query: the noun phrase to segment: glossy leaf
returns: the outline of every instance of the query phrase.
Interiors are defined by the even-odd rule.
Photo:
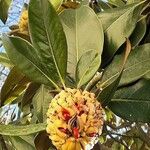
[[[103,54],[103,63],[104,65],[108,63],[111,59],[120,46],[125,42],[125,37],[129,37],[133,31],[136,25],[137,21],[139,17],[140,12],[142,8],[141,6],[143,2],[139,3],[137,3],[124,7],[119,8],[121,9],[113,9],[108,11],[104,11],[104,13],[99,13],[99,18],[103,24],[103,25],[106,24],[107,28],[105,27],[104,31],[105,35],[105,41],[104,48],[105,50]],[[105,17],[106,16],[108,17]]]
[[[103,48],[104,37],[103,36],[103,31],[102,26],[96,15],[92,9],[86,6],[82,6],[78,9],[74,9],[76,10],[70,9],[65,11],[60,15],[67,38],[68,48],[68,73],[70,73],[72,77],[75,77],[75,74],[76,66],[79,60],[83,54],[91,50],[94,50],[96,54],[97,52],[100,58]]]
[[[1,51],[0,56],[0,64],[4,65],[6,67],[10,67],[8,68],[13,67],[13,65],[9,58],[8,57],[6,53],[2,53]]]
[[[57,89],[58,87],[54,81],[56,80],[56,79],[53,74],[49,74],[51,73],[47,70],[47,66],[43,65],[42,62],[41,62],[37,52],[36,49],[34,49],[32,45],[26,41],[20,38],[14,37],[9,37],[5,35],[1,38],[3,39],[3,44],[8,55],[10,59],[14,64],[16,66],[28,77],[33,81],[37,82],[38,83],[43,83],[43,84],[55,86]],[[53,70],[52,70],[50,71],[55,71]]]
[[[118,19],[122,16],[128,11],[134,8],[137,3],[133,3],[135,4],[126,5],[122,7],[118,8],[108,9],[97,14],[99,19],[100,19],[104,30],[104,32],[112,25],[110,24],[116,23],[114,22],[118,21]]]
[[[67,46],[65,34],[64,34],[62,26],[58,16],[52,5],[47,1],[49,0],[31,0],[29,6],[29,27],[31,36],[31,40],[33,44],[33,45],[37,50],[37,52],[42,63],[45,67],[45,69],[55,82],[61,81],[61,82],[64,86],[65,75],[66,77],[67,61]]]
[[[139,122],[150,122],[150,91],[150,80],[142,80],[140,81],[134,85],[131,85],[133,86],[123,88],[117,91],[115,95],[111,101],[109,105],[110,109],[117,115],[121,117],[130,121]]]
[[[144,36],[146,32],[146,19],[143,19],[139,21],[136,26],[131,36],[130,35],[130,39],[132,46],[133,47],[137,46],[140,42]]]
[[[20,136],[27,135],[39,132],[40,131],[44,131],[46,128],[46,123],[37,123],[39,124],[24,125],[20,126],[22,125],[19,126],[15,125],[0,125],[0,134],[4,135],[15,136]]]
[[[125,54],[123,60],[123,62],[120,69],[119,68],[119,72],[115,78],[113,79],[111,83],[107,84],[103,83],[99,85],[101,86],[97,87],[101,90],[102,90],[98,96],[97,98],[101,103],[103,106],[107,106],[111,100],[111,99],[115,93],[115,91],[116,91],[120,81],[123,71],[125,65],[128,57],[130,53],[131,49],[131,45],[129,40],[127,38],[126,47]]]
[[[150,44],[148,43],[137,47],[131,51],[131,54],[130,54],[124,69],[122,77],[119,85],[125,85],[133,82],[139,79],[143,76],[149,72],[150,72],[150,52],[149,50]],[[120,66],[117,64],[120,64],[122,60],[122,56],[121,55],[117,55],[119,56],[116,56],[111,64],[105,69],[105,73],[101,82],[101,84],[108,84],[114,80],[119,73]]]
[[[27,84],[30,82],[28,78],[20,72],[14,67],[10,72],[7,77],[6,82],[5,80],[3,87],[2,85],[1,94],[1,106],[6,104],[11,103],[20,95],[24,92],[27,87]]]
[[[63,2],[63,0],[49,0],[55,9],[56,10],[58,10]]]
[[[100,58],[98,54],[96,54],[94,50],[92,51],[86,52],[86,53],[82,55],[78,62],[76,70],[76,78],[77,86],[78,88],[85,84],[86,83],[94,76],[98,69],[100,65]]]
[[[8,15],[8,11],[11,1],[12,0],[0,0],[0,18],[4,24],[6,22]]]
[[[40,122],[45,122],[46,120],[46,113],[48,109],[50,101],[51,101],[52,97],[50,93],[50,90],[48,89],[43,85],[41,85],[40,89],[39,89],[33,98],[32,102],[33,101],[34,112]]]

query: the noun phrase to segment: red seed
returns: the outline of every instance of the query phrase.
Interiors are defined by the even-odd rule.
[[[73,130],[73,134],[76,140],[77,139],[78,139],[80,135],[79,132],[78,128],[74,127]]]
[[[67,121],[71,118],[70,113],[67,109],[63,108],[62,110],[62,114],[64,118],[65,121]]]

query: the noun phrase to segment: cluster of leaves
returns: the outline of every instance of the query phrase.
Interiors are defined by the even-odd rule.
[[[98,1],[65,1],[57,0],[55,8],[46,0],[31,0],[28,8],[29,16],[29,36],[24,38],[18,34],[14,36],[3,35],[2,40],[6,53],[0,53],[0,62],[5,66],[10,68],[10,72],[1,90],[0,109],[9,104],[18,104],[21,113],[16,120],[12,120],[7,126],[1,121],[0,130],[0,143],[4,149],[42,150],[55,149],[52,145],[45,132],[46,120],[46,112],[51,99],[62,89],[67,87],[84,89],[94,92],[105,110],[106,116],[106,120],[104,126],[103,133],[100,139],[102,144],[96,145],[95,149],[103,147],[108,150],[110,146],[115,149],[145,149],[150,146],[148,134],[150,130],[148,123],[150,122],[150,68],[150,60],[149,21],[149,9],[150,5],[148,1],[132,0],[125,2],[121,0],[109,0],[108,2]],[[2,12],[0,18],[5,23],[10,1],[2,0],[0,5]],[[122,117],[118,120],[115,115]],[[127,50],[124,56],[124,49]],[[132,45],[132,51],[130,51]]]

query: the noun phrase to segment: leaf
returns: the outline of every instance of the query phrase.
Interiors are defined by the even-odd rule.
[[[140,0],[127,0],[127,4],[131,4],[136,2],[140,2]]]
[[[32,99],[38,89],[39,89],[40,85],[40,84],[35,83],[31,82],[27,88],[24,94],[21,102],[21,106],[23,107],[28,104],[32,102]]]
[[[64,34],[62,26],[58,16],[52,5],[47,1],[49,0],[31,0],[29,6],[29,28],[31,36],[31,40],[33,45],[36,49],[40,59],[45,67],[46,70],[48,74],[52,77],[54,82],[58,83],[60,80],[64,87],[64,81],[66,76],[67,62],[67,46],[65,34]]]
[[[150,52],[149,50],[150,44],[148,43],[137,47],[133,50],[131,52],[124,68],[123,74],[119,85],[120,86],[126,85],[135,81],[139,79],[143,76],[149,72],[150,72]],[[114,80],[119,73],[120,66],[117,64],[120,64],[122,60],[122,56],[121,55],[117,55],[119,56],[116,56],[111,64],[105,69],[105,73],[101,82],[101,84],[108,84]]]
[[[32,102],[33,100],[34,113],[35,113],[37,117],[40,122],[45,122],[46,120],[46,113],[48,109],[49,105],[50,102],[53,97],[51,96],[50,91],[50,90],[43,85],[41,85],[40,89],[39,89],[33,98]]]
[[[55,86],[57,89],[58,87],[55,82],[54,82],[56,78],[54,78],[54,72],[50,74],[48,70],[47,71],[47,66],[43,65],[43,63],[41,62],[37,52],[36,49],[34,49],[30,43],[20,38],[16,37],[9,37],[5,35],[4,34],[2,38],[4,47],[10,59],[14,64],[16,66],[28,77],[33,81],[44,84],[49,85]],[[55,71],[52,69],[51,67],[51,71]]]
[[[76,78],[77,86],[78,88],[85,84],[86,83],[94,76],[98,69],[100,65],[100,58],[98,54],[94,52],[96,51],[93,50],[91,51],[89,51],[82,55],[78,62],[76,70]]]
[[[142,80],[135,84],[131,86],[122,88],[115,93],[115,95],[109,104],[110,109],[117,115],[121,117],[130,121],[139,122],[150,122],[150,85],[150,80],[145,80],[147,79],[143,80]]]
[[[1,52],[0,55],[0,64],[4,65],[5,67],[9,67],[9,68],[13,67],[13,65],[9,58],[8,57],[6,53]]]
[[[6,82],[5,80],[3,87],[2,85],[1,94],[1,106],[6,104],[11,103],[24,92],[27,87],[27,84],[30,82],[28,78],[20,72],[18,71],[16,67],[14,67],[10,72],[7,77]]]
[[[28,137],[28,141],[26,141],[23,139],[24,137],[23,138],[18,136],[10,136],[9,138],[13,146],[13,148],[14,146],[16,150],[35,150],[35,149],[34,145],[30,144],[31,140],[33,141],[34,139],[29,136],[26,136],[27,139]]]
[[[58,10],[62,4],[63,2],[63,0],[49,0],[55,9],[56,10]]]
[[[124,1],[120,0],[108,0],[109,3],[117,7],[120,7],[125,5]]]
[[[114,9],[102,12],[103,13],[99,13],[99,18],[103,24],[105,37],[105,41],[104,48],[105,50],[102,57],[103,59],[103,65],[106,65],[112,58],[115,53],[118,49],[125,41],[125,37],[129,37],[133,31],[136,25],[137,21],[139,17],[140,12],[142,8],[141,5],[144,3],[142,2],[138,3],[135,3],[128,6],[122,7],[118,9]]]
[[[119,21],[117,20],[121,18],[120,17],[124,15],[128,11],[133,9],[137,3],[133,3],[135,4],[126,5],[119,8],[108,9],[97,14],[99,19],[100,19],[101,22],[104,30],[104,32],[112,25],[110,24],[116,23],[114,22]]]
[[[129,40],[127,39],[126,43],[126,47],[125,54],[124,56],[122,65],[120,70],[119,71],[119,72],[113,81],[109,84],[105,84],[103,83],[99,85],[101,86],[97,87],[101,90],[102,88],[102,90],[98,96],[97,100],[98,99],[100,102],[101,100],[101,104],[104,106],[107,106],[111,100],[116,91],[120,81],[123,71],[125,65],[128,57],[131,50],[131,45]]]
[[[4,24],[6,22],[8,15],[8,11],[11,1],[12,0],[0,0],[0,18]]]
[[[146,32],[146,19],[143,19],[139,21],[136,26],[131,36],[130,35],[130,39],[132,47],[136,47],[140,42],[144,36]]]
[[[63,12],[60,16],[67,38],[68,48],[68,72],[71,76],[71,77],[75,78],[75,74],[76,66],[79,60],[83,54],[91,50],[94,50],[99,56],[101,59],[101,55],[103,48],[104,37],[103,32],[102,26],[96,15],[92,9],[86,6],[82,6],[78,9],[72,10],[74,9],[69,9]]]
[[[36,150],[48,150],[50,147],[50,150],[51,150],[55,149],[51,142],[51,141],[46,133],[47,132],[42,132],[40,133],[36,136],[35,141]]]
[[[15,136],[20,136],[27,135],[35,133],[42,131],[44,131],[46,128],[46,123],[37,123],[39,124],[24,125],[20,126],[16,125],[0,125],[0,134],[4,135]]]

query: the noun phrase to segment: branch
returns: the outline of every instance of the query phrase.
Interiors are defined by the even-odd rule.
[[[93,78],[87,85],[85,88],[86,91],[91,91],[94,86],[102,79],[103,73],[103,69],[102,72],[99,73],[98,71],[96,74]]]

